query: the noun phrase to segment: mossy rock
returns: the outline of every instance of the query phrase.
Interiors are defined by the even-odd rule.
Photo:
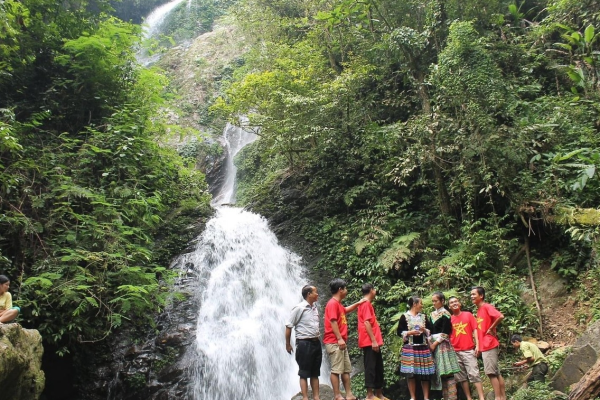
[[[2,387],[2,400],[31,400],[39,398],[44,388],[45,382],[45,377],[41,367],[43,349],[41,336],[37,330],[24,329],[18,323],[0,325],[0,387]]]

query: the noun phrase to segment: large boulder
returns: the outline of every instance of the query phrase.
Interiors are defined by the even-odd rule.
[[[598,361],[600,353],[600,321],[597,321],[589,326],[585,333],[581,335],[573,346],[571,353],[565,360],[561,368],[556,373],[552,379],[552,387],[557,390],[566,393],[571,385],[579,381],[592,366]]]
[[[41,336],[37,330],[24,329],[17,323],[0,325],[0,384],[2,400],[31,400],[39,398],[43,390],[45,382],[45,377],[41,367],[43,349]]]

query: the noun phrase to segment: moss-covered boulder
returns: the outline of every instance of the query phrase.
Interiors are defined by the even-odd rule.
[[[41,367],[43,349],[41,336],[37,330],[24,329],[18,323],[0,325],[0,384],[2,400],[31,400],[40,398],[45,382],[45,377]]]

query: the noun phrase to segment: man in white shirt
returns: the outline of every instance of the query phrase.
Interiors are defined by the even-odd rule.
[[[286,350],[290,355],[293,351],[290,340],[292,328],[295,328],[296,348],[296,358],[299,368],[300,384],[303,400],[308,400],[308,379],[310,379],[310,383],[314,400],[320,400],[319,395],[319,379],[322,356],[319,325],[319,316],[316,304],[318,297],[318,292],[316,287],[307,285],[302,288],[302,296],[304,300],[294,307],[286,325],[285,337],[286,339]]]

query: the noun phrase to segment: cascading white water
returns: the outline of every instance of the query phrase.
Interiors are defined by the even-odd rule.
[[[257,135],[252,132],[228,123],[225,128],[223,134],[226,144],[226,151],[227,153],[225,161],[226,163],[224,176],[225,176],[224,182],[218,194],[213,198],[212,205],[235,204],[235,185],[237,168],[234,164],[234,157],[242,148],[256,140]]]
[[[300,291],[303,284],[300,257],[278,245],[275,235],[271,232],[265,219],[253,213],[237,208],[219,207],[214,218],[210,220],[194,252],[184,255],[180,261],[181,265],[194,265],[200,277],[199,294],[200,309],[198,319],[195,362],[192,393],[195,400],[234,398],[242,398],[246,400],[260,400],[268,397],[280,400],[288,399],[298,392],[297,366],[292,357],[285,352],[284,325],[292,307],[301,300]]]
[[[162,5],[153,10],[144,20],[143,34],[145,39],[150,38],[156,35],[160,28],[165,18],[176,6],[180,4],[183,0],[174,0],[170,2]]]
[[[142,29],[143,39],[150,39],[157,36],[165,19],[174,8],[185,0],[173,0],[170,2],[162,5],[153,10],[145,19]],[[160,53],[151,54],[147,48],[141,47],[136,56],[138,63],[144,66],[148,66],[157,61],[160,57]]]
[[[206,400],[230,398],[243,398],[247,400],[261,400],[268,397],[283,400],[291,398],[298,390],[297,366],[292,355],[285,352],[284,325],[292,307],[301,300],[300,292],[303,285],[303,270],[300,257],[280,246],[274,234],[263,217],[239,208],[224,206],[235,202],[235,182],[236,168],[232,160],[242,148],[257,139],[255,134],[228,123],[223,133],[227,152],[224,184],[213,202],[217,213],[208,223],[193,252],[181,256],[176,263],[186,269],[193,264],[198,280],[197,299],[199,306],[195,348],[190,357],[191,384],[190,397],[196,400]]]

